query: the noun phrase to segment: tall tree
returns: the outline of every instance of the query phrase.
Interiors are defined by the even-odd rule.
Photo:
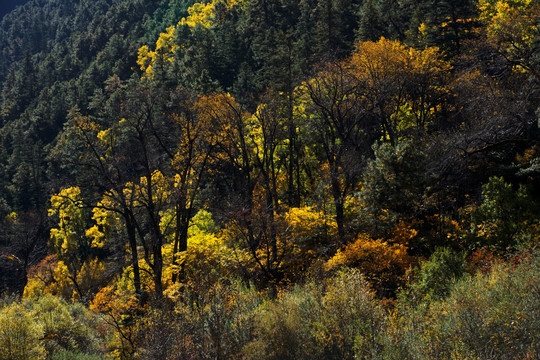
[[[311,141],[317,150],[318,156],[323,164],[320,171],[328,171],[329,184],[335,208],[335,217],[338,229],[338,236],[341,243],[346,243],[346,234],[344,214],[345,199],[357,185],[362,168],[363,158],[370,157],[370,147],[374,140],[381,137],[373,118],[362,106],[362,90],[349,66],[344,62],[326,65],[324,69],[313,79],[305,83],[300,89],[307,97],[306,122],[313,135]]]

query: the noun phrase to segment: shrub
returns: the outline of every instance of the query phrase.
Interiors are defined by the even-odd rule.
[[[244,348],[245,359],[328,359],[373,358],[380,349],[384,328],[384,314],[367,282],[357,269],[342,269],[332,278],[320,284],[310,283],[283,293],[274,301],[269,301],[259,308],[256,320],[256,339]]]
[[[537,240],[540,230],[537,214],[539,210],[537,203],[531,195],[528,188],[521,186],[516,190],[501,177],[491,177],[488,182],[482,186],[482,203],[472,215],[472,219],[474,224],[473,233],[476,237],[476,246],[490,246],[496,253],[503,254],[511,250],[516,250],[521,245],[532,243]]]
[[[243,346],[252,340],[254,311],[262,301],[260,296],[254,289],[246,287],[238,281],[233,281],[228,284],[217,283],[201,292],[197,292],[188,287],[179,295],[175,304],[170,303],[146,312],[144,316],[140,318],[137,324],[137,335],[135,339],[137,347],[135,354],[135,359],[236,359],[240,357]]]
[[[337,252],[335,256],[328,261],[325,266],[327,270],[335,269],[343,266],[354,267],[358,267],[374,287],[378,291],[379,295],[386,296],[390,294],[394,294],[395,290],[404,284],[404,275],[411,264],[413,260],[407,253],[407,246],[399,243],[389,243],[378,239],[374,240],[366,235],[360,235],[357,240],[347,245],[342,249]]]
[[[540,257],[537,253],[514,266],[502,263],[495,263],[489,273],[478,272],[473,278],[466,277],[447,288],[448,295],[428,304],[424,302],[415,305],[408,301],[400,302],[399,310],[390,319],[391,324],[387,332],[389,342],[385,345],[383,358],[422,359],[532,359],[538,357],[538,343],[540,339],[538,328],[538,319],[540,315]]]
[[[46,352],[41,339],[43,335],[43,328],[40,324],[36,323],[32,315],[28,313],[23,305],[13,301],[11,304],[7,305],[0,309],[0,347],[2,359],[7,360],[33,360],[44,359]]]
[[[106,359],[99,355],[97,355],[85,354],[80,352],[64,350],[63,350],[53,354],[50,358],[50,360],[101,360]]]
[[[448,248],[438,248],[432,255],[429,260],[422,263],[416,273],[413,282],[410,286],[408,293],[414,301],[427,302],[443,299],[450,291],[454,283],[462,277],[466,269],[465,253],[456,252]]]
[[[317,314],[321,311],[320,299],[315,288],[311,287],[301,288],[297,287],[292,290],[282,294],[276,301],[268,300],[258,309],[255,319],[255,339],[244,348],[244,358],[249,359],[311,359],[322,359],[321,349],[316,347],[316,341],[312,333],[313,327],[317,324],[316,319],[321,317]]]
[[[101,319],[95,314],[91,312],[81,304],[77,303],[71,304],[60,298],[46,294],[35,301],[30,301],[26,303],[26,311],[37,320],[43,330],[43,342],[48,353],[51,354],[63,350],[76,351],[87,353],[98,353],[100,350],[101,340],[96,330],[102,325]]]
[[[433,309],[433,315],[437,322],[434,332],[444,345],[445,352],[449,354],[457,354],[465,358],[494,359],[526,359],[538,356],[537,349],[540,336],[538,325],[540,314],[540,257],[536,256],[531,260],[522,262],[514,269],[508,265],[499,264],[488,274],[479,274],[472,280],[459,282],[446,300]]]

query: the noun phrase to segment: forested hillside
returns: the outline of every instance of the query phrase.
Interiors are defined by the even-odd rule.
[[[0,26],[0,359],[532,359],[538,356],[540,305],[539,263],[540,207],[540,0],[211,0],[31,0],[3,17]]]

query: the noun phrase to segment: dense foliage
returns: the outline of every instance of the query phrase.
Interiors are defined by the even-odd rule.
[[[389,1],[385,0],[192,0],[32,0],[5,16],[0,23],[0,274],[0,354],[7,359],[262,359],[511,359],[531,359],[538,356],[539,285],[538,252],[540,197],[540,3],[536,0]]]

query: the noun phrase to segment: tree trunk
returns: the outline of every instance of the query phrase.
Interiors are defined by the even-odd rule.
[[[340,243],[345,243],[344,217],[344,207],[343,200],[341,194],[341,188],[335,164],[331,164],[331,189],[334,200],[335,212],[335,216],[338,232],[338,238]]]
[[[133,268],[134,279],[134,283],[135,291],[138,297],[142,296],[140,273],[138,254],[136,239],[136,231],[134,222],[133,215],[128,211],[125,216],[126,226],[128,235],[128,239],[131,251],[131,261]]]

